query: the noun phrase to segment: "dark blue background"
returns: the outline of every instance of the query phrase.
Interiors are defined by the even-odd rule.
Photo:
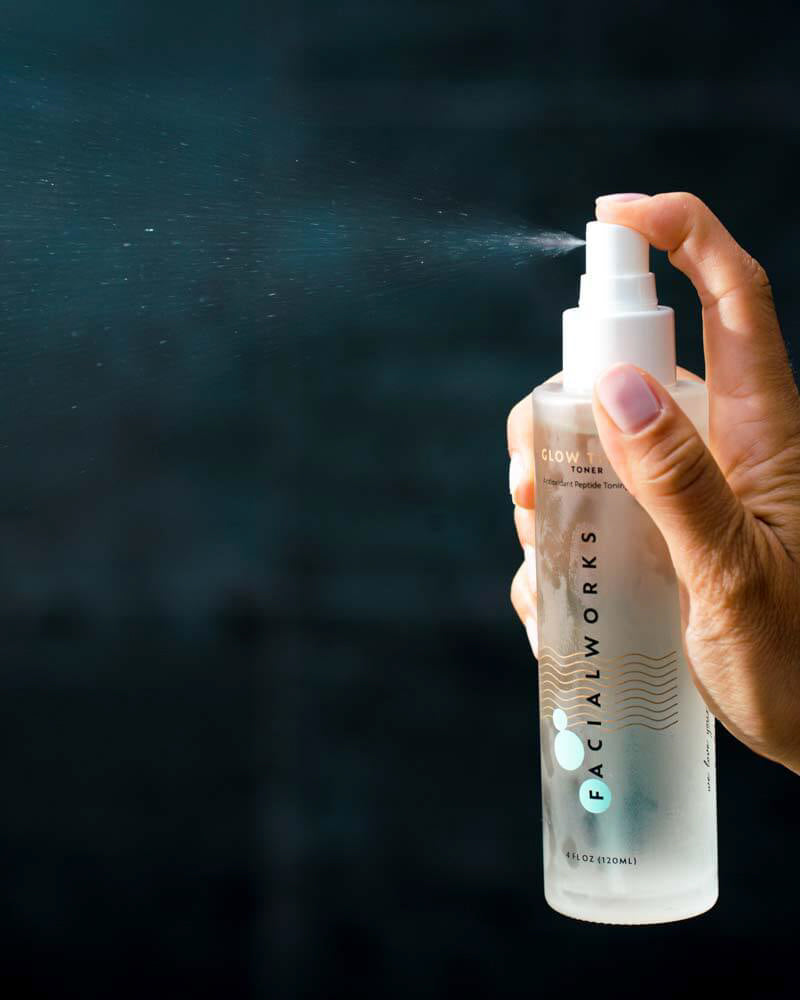
[[[560,365],[560,311],[575,304],[583,253],[518,265],[500,252],[410,275],[389,253],[376,271],[366,253],[307,232],[314,218],[366,227],[373,246],[443,205],[448,219],[582,231],[600,192],[685,190],[700,194],[769,272],[790,350],[797,350],[798,14],[766,5],[555,5],[532,2],[158,3],[28,0],[3,10],[0,92],[0,265],[2,689],[2,974],[11,995],[276,997],[616,995],[700,987],[794,996],[797,777],[743,749],[718,726],[721,900],[709,914],[682,924],[628,930],[573,922],[548,909],[542,891],[536,665],[507,596],[520,557],[507,490],[506,411]],[[677,310],[680,362],[702,374],[701,326],[693,289],[654,251],[660,299]]]

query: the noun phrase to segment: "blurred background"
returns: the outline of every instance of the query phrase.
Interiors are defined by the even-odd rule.
[[[507,595],[521,557],[508,496],[505,421],[510,406],[560,367],[560,312],[576,304],[583,251],[547,258],[521,251],[517,236],[545,227],[581,235],[601,192],[688,190],[700,195],[769,273],[791,355],[798,349],[797,206],[792,196],[800,146],[799,13],[770,5],[617,4],[385,0],[205,3],[29,0],[3,4],[0,140],[1,585],[2,980],[12,996],[373,997],[514,997],[582,986],[596,996],[697,986],[789,997],[795,932],[797,777],[740,747],[718,724],[720,901],[710,913],[686,923],[632,929],[585,924],[555,914],[543,901],[536,665]],[[653,251],[660,301],[676,308],[679,362],[703,374],[702,329],[690,283]]]

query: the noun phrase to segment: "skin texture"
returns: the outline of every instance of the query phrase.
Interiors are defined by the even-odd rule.
[[[776,314],[771,288],[763,267],[741,248],[710,209],[692,193],[676,192],[619,200],[607,197],[597,199],[596,218],[637,229],[691,280],[701,301],[709,406],[709,448],[659,381],[633,365],[612,365],[638,371],[661,403],[661,411],[651,423],[631,434],[622,433],[603,406],[595,388],[592,405],[602,445],[620,479],[655,521],[666,541],[678,577],[684,651],[695,684],[712,713],[736,737],[755,752],[800,774],[800,400]],[[519,454],[524,472],[512,492],[515,526],[522,545],[535,543],[531,396],[512,408],[507,425],[509,455]],[[535,638],[536,595],[524,563],[513,579],[510,598],[516,611]],[[700,379],[680,367],[679,377]]]

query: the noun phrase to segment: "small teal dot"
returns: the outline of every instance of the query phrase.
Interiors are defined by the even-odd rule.
[[[574,770],[582,765],[585,753],[583,742],[573,731],[563,730],[556,735],[554,747],[556,758],[560,766],[566,770]]]
[[[560,731],[566,729],[568,720],[566,714],[562,709],[558,708],[553,711],[553,722],[556,729]]]
[[[611,790],[605,782],[596,778],[584,780],[579,790],[579,799],[582,806],[591,813],[597,814],[606,811],[611,803]]]

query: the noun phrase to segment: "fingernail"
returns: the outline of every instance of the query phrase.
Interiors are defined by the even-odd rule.
[[[635,193],[630,192],[626,193],[617,193],[598,196],[596,202],[601,200],[608,201],[616,201],[620,202],[637,200],[643,198],[649,197],[649,195],[641,193]]]
[[[531,591],[535,594],[537,590],[536,561],[536,555],[534,546],[530,545],[524,545],[523,547],[525,560],[526,570]]]
[[[599,377],[596,384],[597,393],[601,403],[618,428],[625,433],[634,433],[642,429],[654,420],[662,409],[661,404],[639,372],[630,365],[613,366]]]
[[[513,498],[518,487],[524,480],[526,475],[526,469],[524,461],[521,455],[517,452],[513,452],[511,456],[509,467],[509,490],[512,497]]]
[[[537,621],[532,617],[528,617],[525,622],[525,628],[531,648],[536,659],[538,660],[538,638]]]

